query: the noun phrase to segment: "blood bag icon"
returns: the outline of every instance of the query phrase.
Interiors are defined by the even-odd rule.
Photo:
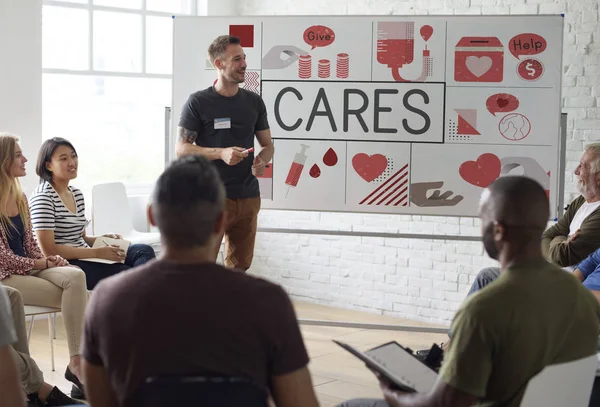
[[[402,67],[413,63],[415,51],[415,23],[411,21],[386,21],[377,23],[377,45],[376,52],[377,62],[390,68],[394,80],[400,82],[421,82],[432,76],[433,72],[433,60],[429,49],[427,49],[427,42],[433,33],[433,28],[428,25],[421,27],[420,33],[426,44],[422,52],[422,71],[420,76],[416,79],[410,80],[402,76],[400,71]]]

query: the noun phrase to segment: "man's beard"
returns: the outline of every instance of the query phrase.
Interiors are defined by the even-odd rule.
[[[238,72],[235,72],[235,74],[230,75],[226,78],[230,83],[235,84],[243,84],[245,81],[245,73],[243,74],[241,79],[237,79]]]
[[[581,178],[579,178],[577,183],[577,187],[581,195],[587,200],[598,195],[597,190],[593,184],[592,185],[591,180],[588,180],[588,182],[584,183]]]
[[[484,232],[482,239],[485,251],[486,251],[489,257],[497,261],[499,257],[499,251],[495,244],[494,240],[493,231],[493,223],[491,223]]]

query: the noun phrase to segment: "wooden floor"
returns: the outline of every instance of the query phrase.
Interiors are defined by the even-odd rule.
[[[437,334],[368,330],[362,329],[313,326],[302,326],[302,332],[311,360],[309,367],[312,374],[315,390],[323,407],[334,406],[346,399],[358,397],[381,397],[377,381],[370,371],[357,359],[335,344],[330,340],[337,339],[352,344],[360,349],[365,350],[385,342],[394,340],[413,349],[429,348],[433,342],[438,343],[448,340],[446,334]],[[44,373],[46,382],[56,385],[68,395],[71,387],[64,377],[64,371],[68,361],[68,353],[62,321],[59,316],[57,320],[57,338],[55,342],[55,353],[56,371],[52,373],[47,324],[46,320],[36,320],[31,340],[31,349],[32,355]],[[305,303],[295,302],[298,319],[313,319],[388,324],[428,326],[432,325],[393,318]]]

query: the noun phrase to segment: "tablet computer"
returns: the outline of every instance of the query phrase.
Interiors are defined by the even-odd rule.
[[[417,391],[405,383],[402,382],[400,378],[395,377],[382,363],[365,354],[348,344],[335,340],[332,341],[352,354],[363,362],[371,369],[379,373],[394,386],[397,390],[408,393],[414,393]]]

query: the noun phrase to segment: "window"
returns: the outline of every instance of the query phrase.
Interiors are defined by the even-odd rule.
[[[44,74],[43,114],[44,137],[60,136],[72,141],[79,155],[79,176],[75,183],[82,186],[89,186],[94,183],[118,180],[127,183],[152,183],[163,169],[164,157],[164,107],[170,103],[171,83],[169,79],[132,78],[108,76],[72,76],[57,74]]]
[[[152,184],[164,168],[165,122],[165,107],[171,105],[172,34],[173,14],[192,15],[197,13],[197,2],[189,0],[52,0],[43,5],[43,138],[64,137],[74,144],[80,157],[79,175],[73,184],[83,189],[90,189],[95,183],[121,181],[132,187]]]
[[[146,6],[148,10],[154,11],[167,12],[175,14],[186,14],[186,10],[191,10],[193,0],[146,0]]]
[[[96,11],[93,16],[93,69],[101,71],[130,72],[142,72],[142,50],[140,45],[142,44],[142,16],[137,14]]]
[[[88,69],[89,37],[90,33],[88,13],[86,10],[82,9],[48,6],[43,7],[43,41],[42,45],[43,65],[46,68],[60,68],[76,70],[84,70]],[[65,24],[66,20],[70,24]]]
[[[142,6],[142,0],[93,0],[94,5],[105,6],[125,8],[130,8],[140,10]]]
[[[171,73],[172,69],[172,57],[173,19],[164,17],[149,17],[146,18],[146,68],[148,72],[155,73]]]

